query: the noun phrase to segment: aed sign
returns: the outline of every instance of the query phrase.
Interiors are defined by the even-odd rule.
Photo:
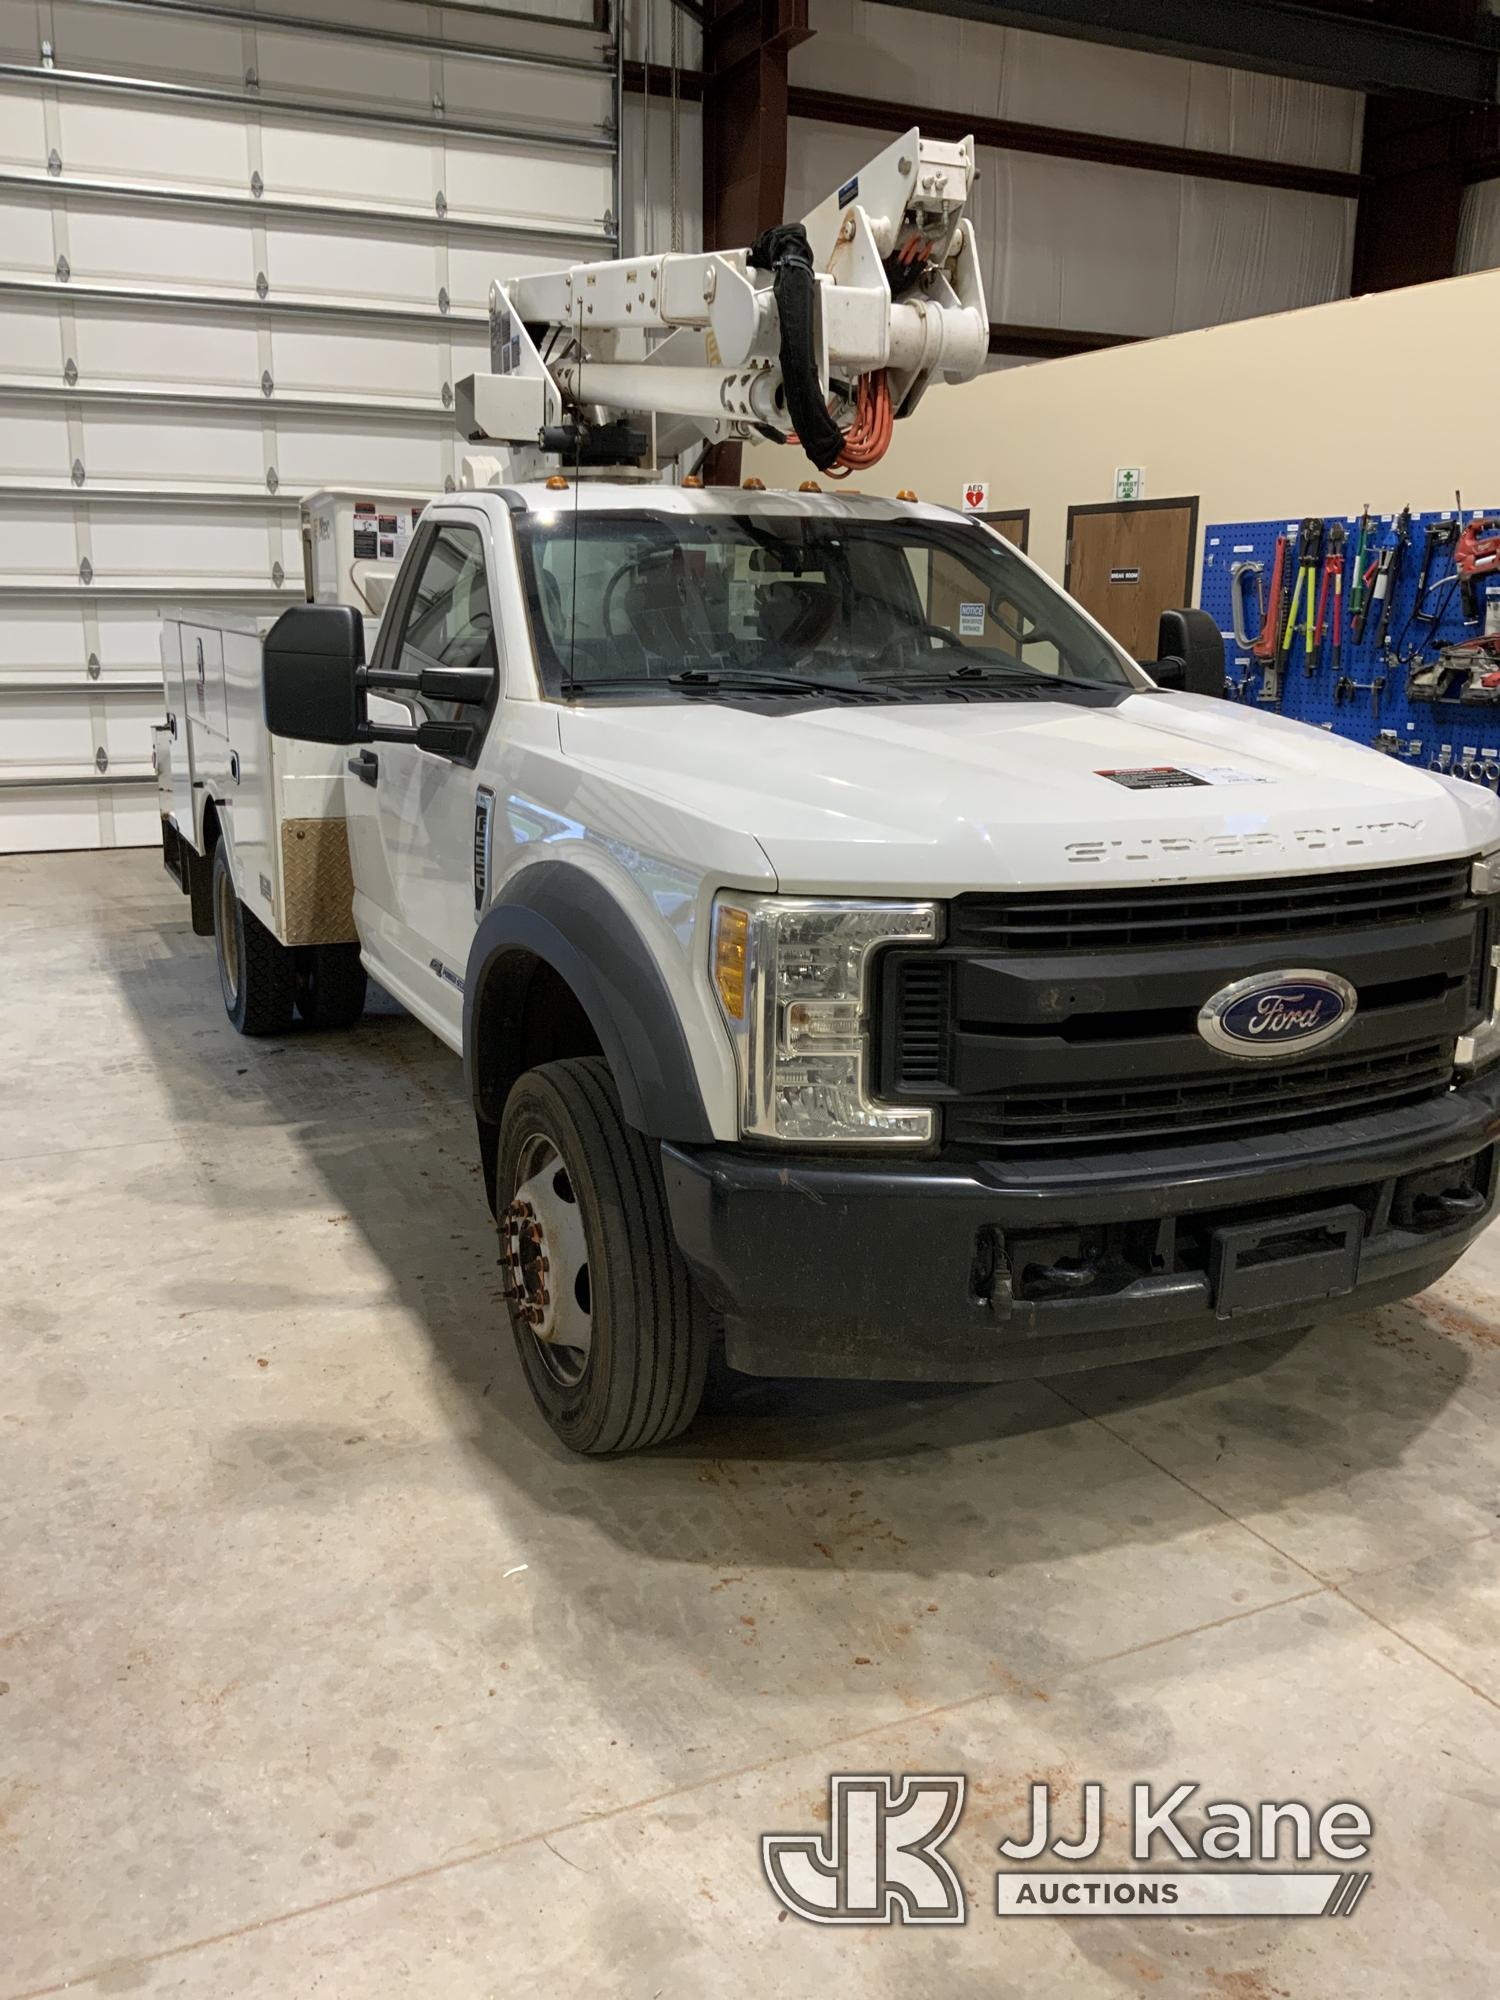
[[[985,480],[968,480],[963,489],[963,512],[968,513],[980,513],[988,510],[989,492],[989,482]]]

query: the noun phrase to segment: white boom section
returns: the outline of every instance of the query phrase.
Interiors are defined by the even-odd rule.
[[[782,369],[782,331],[771,271],[751,268],[748,251],[671,253],[582,264],[492,285],[490,292],[491,371],[459,382],[456,416],[466,438],[508,447],[501,454],[465,460],[465,484],[534,477],[572,465],[571,455],[539,447],[541,429],[575,420],[591,426],[620,416],[657,418],[656,455],[673,457],[692,441],[746,439],[761,429],[792,433]],[[988,319],[972,227],[965,214],[975,176],[973,142],[925,141],[914,127],[809,214],[804,220],[816,281],[812,349],[822,401],[845,431],[856,417],[858,378],[883,378],[892,416],[910,410],[932,379],[961,383],[979,373],[988,352]]]

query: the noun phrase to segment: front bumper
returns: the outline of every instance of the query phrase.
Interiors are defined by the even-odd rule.
[[[1270,1139],[1028,1163],[793,1157],[737,1146],[661,1148],[674,1234],[699,1283],[725,1320],[727,1361],[747,1373],[872,1379],[980,1381],[1034,1376],[1205,1347],[1310,1323],[1323,1314],[1384,1304],[1424,1289],[1448,1268],[1492,1217],[1500,1152],[1500,1070],[1433,1101]],[[1337,1217],[1315,1242],[1300,1225]],[[1078,1289],[1080,1263],[1098,1275]]]

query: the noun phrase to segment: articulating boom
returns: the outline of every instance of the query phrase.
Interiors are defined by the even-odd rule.
[[[710,253],[673,253],[581,264],[490,287],[491,372],[462,379],[456,392],[459,429],[472,442],[492,441],[505,449],[465,460],[465,482],[472,485],[606,464],[620,470],[674,457],[693,443],[764,438],[797,442],[816,466],[836,477],[877,461],[889,443],[893,419],[910,411],[932,379],[961,383],[979,373],[988,351],[988,321],[972,226],[965,213],[975,172],[972,139],[955,144],[924,140],[915,127],[797,224],[771,229],[749,249]]]

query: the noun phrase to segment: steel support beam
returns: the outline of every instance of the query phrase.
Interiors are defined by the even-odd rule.
[[[1030,154],[1094,162],[1136,170],[1161,172],[1354,199],[1365,183],[1358,173],[1059,127],[791,84],[786,95],[789,117],[900,134],[914,124],[933,137],[952,141],[972,134],[979,145]],[[701,71],[680,72],[680,94],[687,99],[701,99],[703,82]],[[641,93],[649,82],[643,64],[626,65],[626,90]],[[653,65],[649,77],[651,95],[662,98],[669,93],[668,71]]]
[[[931,13],[1167,54],[1372,93],[1419,94],[1459,104],[1480,105],[1497,101],[1500,56],[1492,45],[1392,22],[1370,10],[1348,12],[1281,0],[1122,0],[900,0],[894,3]]]
[[[1041,327],[992,322],[989,331],[989,352],[993,355],[1040,360],[1058,358],[1132,344],[1145,336],[1105,332]]]

